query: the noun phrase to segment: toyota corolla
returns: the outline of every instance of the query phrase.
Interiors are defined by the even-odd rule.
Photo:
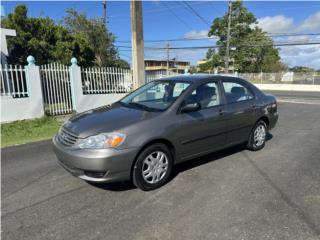
[[[76,115],[66,122],[53,139],[54,150],[61,166],[74,175],[86,181],[101,182],[132,180],[137,187],[143,190],[151,190],[159,187],[166,183],[175,164],[238,144],[246,143],[247,148],[254,151],[262,149],[265,145],[267,132],[275,126],[278,119],[277,104],[275,97],[265,94],[250,83],[240,78],[215,75],[183,75],[175,77],[166,78],[148,83],[113,104],[84,112]]]

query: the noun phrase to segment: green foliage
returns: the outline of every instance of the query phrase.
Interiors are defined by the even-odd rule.
[[[262,30],[254,25],[257,23],[254,14],[250,12],[243,6],[242,1],[237,1],[232,3],[232,5],[230,40],[230,60],[231,58],[230,66],[234,65],[236,71],[243,72],[258,72],[262,71],[269,72],[278,71],[282,69],[283,65],[281,64],[278,49],[274,48],[273,45],[272,39],[267,36]],[[219,55],[219,60],[223,60],[225,56],[226,52],[227,29],[228,21],[228,14],[226,13],[223,17],[215,18],[208,33],[208,36],[217,36],[219,39],[216,44],[222,46],[217,53],[212,54],[212,50],[209,50],[207,54],[207,60],[208,58],[208,54],[218,59]],[[224,61],[222,61],[218,64],[223,67],[224,65]]]
[[[217,68],[223,64],[224,64],[223,59],[220,55],[216,53],[213,49],[209,49],[207,52],[206,56],[205,63],[200,64],[199,67],[199,71],[202,72],[214,72]]]
[[[67,14],[64,18],[64,23],[69,32],[80,35],[87,40],[89,44],[92,48],[94,52],[95,57],[94,61],[95,65],[100,66],[115,66],[116,62],[119,58],[117,50],[114,45],[115,36],[110,32],[106,28],[102,19],[88,19],[85,14],[79,13],[73,9],[67,10]]]
[[[8,62],[14,64],[26,64],[26,59],[28,55],[34,56],[38,65],[53,62],[59,62],[65,64],[70,64],[71,57],[76,57],[80,66],[86,67],[95,65],[102,66],[121,66],[125,65],[124,61],[119,58],[117,50],[114,45],[114,35],[108,31],[101,20],[87,19],[85,15],[77,13],[75,10],[68,10],[65,19],[65,26],[56,25],[52,19],[48,18],[31,18],[27,16],[28,9],[25,5],[21,4],[16,6],[14,12],[9,14],[8,17],[1,21],[1,26],[7,28],[15,29],[17,33],[16,37],[8,38],[9,57]]]
[[[31,120],[15,121],[17,122],[7,123],[1,124],[1,147],[13,145],[36,141],[52,138],[57,132],[61,124],[55,118],[49,117],[45,117],[37,119]]]
[[[301,66],[296,66],[291,68],[288,70],[295,72],[302,72],[307,73],[314,72],[315,70],[315,69],[307,67]]]

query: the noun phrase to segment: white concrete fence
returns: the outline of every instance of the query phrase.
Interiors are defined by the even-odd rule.
[[[19,120],[37,118],[46,115],[58,115],[69,114],[73,112],[82,112],[94,108],[110,104],[118,100],[133,89],[133,82],[132,71],[128,69],[112,68],[99,68],[95,67],[91,68],[83,68],[77,65],[77,59],[71,58],[71,66],[65,66],[61,64],[55,63],[39,66],[35,66],[35,59],[31,56],[27,57],[28,66],[21,66],[1,65],[0,83],[1,97],[1,122],[9,122]],[[320,76],[316,75],[296,74],[298,77],[292,74],[282,73],[261,73],[253,74],[237,74],[241,77],[253,82],[262,90],[314,91],[320,92]],[[164,77],[176,75],[176,73],[164,71],[147,72],[145,81],[147,82]]]
[[[70,67],[56,63],[40,66],[35,66],[35,60],[32,56],[28,56],[28,66],[1,66],[0,82],[1,94],[1,123],[41,117],[45,115],[57,115],[68,114],[74,112],[82,112],[97,107],[110,104],[122,98],[125,94],[133,89],[132,75],[131,70],[115,68],[81,68],[74,57],[71,61],[72,65]]]
[[[1,81],[7,81],[7,85],[1,84],[1,122],[8,122],[18,120],[35,118],[42,117],[44,114],[43,102],[42,97],[40,75],[39,67],[31,63],[32,58],[28,58],[30,61],[29,65],[22,69],[16,70],[5,68],[1,68]],[[17,78],[19,72],[24,77]],[[12,76],[16,76],[15,78]],[[9,71],[11,74],[10,76]]]

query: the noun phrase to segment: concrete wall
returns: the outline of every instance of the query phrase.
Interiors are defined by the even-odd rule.
[[[312,85],[294,84],[255,84],[259,89],[264,90],[284,91],[296,91],[313,92],[320,92],[320,85]]]
[[[73,99],[72,100],[75,112],[81,112],[98,107],[111,104],[112,103],[117,101],[126,95],[127,94],[90,94],[84,95],[83,92],[81,76],[81,68],[75,64],[73,64],[70,68],[71,87]]]
[[[40,78],[39,67],[34,65],[30,65],[26,67],[27,84],[29,95],[29,97],[25,98],[14,98],[11,96],[1,96],[1,123],[27,119],[38,118],[44,116],[44,112],[42,94]]]
[[[82,96],[77,98],[77,105],[76,112],[82,112],[91,109],[110,104],[117,101],[126,95],[127,94],[97,94],[83,95],[82,93]]]

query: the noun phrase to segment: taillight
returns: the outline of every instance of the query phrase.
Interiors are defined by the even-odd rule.
[[[276,113],[277,111],[277,104],[275,101],[271,106],[272,113]]]

